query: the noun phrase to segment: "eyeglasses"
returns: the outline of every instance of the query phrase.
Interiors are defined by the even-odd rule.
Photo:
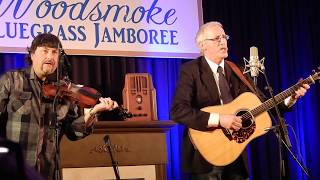
[[[222,35],[218,36],[214,38],[204,39],[207,40],[208,40],[216,42],[221,42],[221,39],[229,40],[230,36],[228,35]]]

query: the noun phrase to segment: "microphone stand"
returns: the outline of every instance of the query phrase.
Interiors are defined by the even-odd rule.
[[[55,98],[54,96],[53,105],[53,111],[51,114],[51,119],[50,128],[55,129],[55,134],[54,132],[55,140],[55,146],[56,150],[55,155],[55,173],[54,171],[55,180],[59,180],[61,179],[60,168],[59,166],[60,162],[59,153],[60,155],[59,144],[59,139],[61,128],[61,124],[58,120],[57,116],[56,107],[57,98],[60,96],[60,92],[61,88],[60,89],[61,84],[60,79],[64,74],[63,70],[64,70],[63,66],[66,55],[64,52],[64,50],[58,44],[58,49],[60,53],[59,52],[59,57],[57,69],[56,84],[57,82],[57,92]]]
[[[275,98],[272,87],[270,86],[264,67],[262,70],[262,75],[263,73],[267,86],[267,88],[272,99],[273,104],[276,112],[277,118],[276,117],[277,125],[275,126],[267,129],[267,131],[271,129],[272,129],[274,133],[275,133],[278,140],[279,148],[279,152],[280,176],[280,180],[284,177],[285,177],[285,166],[283,157],[282,152],[282,143],[290,153],[294,159],[302,169],[307,176],[310,177],[310,176],[306,168],[300,163],[298,159],[293,153],[290,148],[292,147],[288,134],[287,125],[286,127],[285,118],[281,117],[279,109],[277,104]]]
[[[116,180],[120,180],[120,177],[118,167],[118,163],[114,158],[112,153],[111,144],[110,138],[108,134],[104,137],[104,141],[108,149],[108,151],[110,155],[112,166],[115,174]]]

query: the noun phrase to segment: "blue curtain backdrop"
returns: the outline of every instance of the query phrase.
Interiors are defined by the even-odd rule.
[[[250,46],[258,46],[260,57],[266,57],[265,64],[268,77],[275,93],[280,92],[297,82],[300,78],[304,78],[311,74],[311,70],[320,65],[320,51],[319,47],[320,37],[320,15],[316,0],[251,0],[245,1],[223,0],[203,0],[204,22],[213,21],[219,21],[223,24],[227,34],[231,36],[229,43],[229,57],[236,63],[242,63],[242,57],[248,57]],[[149,72],[152,76],[154,85],[157,91],[158,116],[160,120],[168,120],[170,107],[181,64],[189,60],[177,59],[107,57],[69,56],[72,66],[72,73],[71,77],[75,82],[93,86],[102,91],[103,95],[112,97],[122,103],[121,93],[125,73],[136,72]],[[293,146],[292,151],[299,156],[299,160],[310,170],[311,176],[315,179],[320,176],[320,144],[320,117],[319,108],[320,104],[319,83],[311,87],[307,95],[298,101],[291,112],[287,113],[285,117],[289,125],[289,135]],[[273,133],[268,134],[253,141],[250,145],[251,173],[252,179],[279,179],[279,165],[277,139]],[[183,127],[178,125],[173,127],[168,136],[169,145],[168,150],[169,163],[167,168],[168,174],[168,179],[181,180],[186,178],[185,174],[180,171],[180,145]],[[27,66],[24,60],[25,55],[0,53],[0,74],[10,70]],[[308,179],[289,153],[284,149],[286,173],[286,179],[299,180]],[[260,88],[265,85],[264,80],[260,75],[258,81]]]

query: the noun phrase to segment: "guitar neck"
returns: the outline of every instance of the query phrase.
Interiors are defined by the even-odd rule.
[[[271,98],[267,100],[259,106],[250,111],[252,112],[251,113],[254,117],[274,107],[283,101],[290,96],[294,94],[297,89],[303,84],[314,84],[315,82],[313,76],[309,76],[309,77],[301,81],[280,93],[278,94],[274,97],[275,101],[275,103],[273,102],[273,98]]]

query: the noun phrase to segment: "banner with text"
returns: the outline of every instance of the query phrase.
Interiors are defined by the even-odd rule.
[[[34,37],[40,33],[51,33],[57,35],[62,42],[63,46],[67,53],[79,55],[124,56],[159,57],[186,58],[193,58],[199,56],[199,52],[194,41],[197,30],[202,23],[202,11],[201,0],[90,0],[63,0],[0,0],[0,52],[10,52],[26,53],[26,49],[31,43]]]

